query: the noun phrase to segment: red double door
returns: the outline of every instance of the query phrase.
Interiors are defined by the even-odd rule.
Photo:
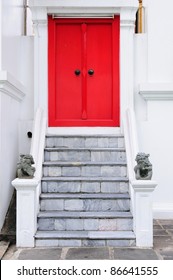
[[[119,16],[112,19],[53,19],[49,17],[48,39],[49,58],[48,56],[49,82],[49,126],[119,126]]]

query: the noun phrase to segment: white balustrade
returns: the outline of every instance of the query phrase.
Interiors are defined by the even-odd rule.
[[[134,168],[136,164],[135,161],[136,156],[139,151],[137,136],[136,122],[135,117],[134,111],[131,109],[127,109],[124,119],[123,125],[124,129],[125,143],[126,147],[127,161],[129,180],[130,189],[131,205],[131,210],[133,215],[134,221],[134,232],[136,236],[136,245],[139,247],[153,247],[153,219],[152,198],[153,192],[158,183],[152,180],[136,180],[135,175]]]
[[[17,224],[16,241],[17,247],[34,247],[35,243],[34,236],[37,229],[37,216],[39,209],[39,197],[41,190],[42,163],[43,162],[44,150],[45,137],[46,129],[46,118],[44,117],[43,110],[39,108],[37,111],[33,127],[33,136],[32,140],[30,154],[34,157],[36,171],[33,179],[23,179],[17,178],[11,182],[15,188],[17,192]]]

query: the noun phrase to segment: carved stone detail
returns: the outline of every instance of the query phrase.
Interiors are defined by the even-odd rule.
[[[21,154],[20,156],[20,160],[17,164],[17,177],[19,178],[26,179],[24,178],[28,179],[32,179],[34,177],[35,167],[31,166],[35,163],[33,158],[32,155],[26,154],[27,155]]]
[[[149,160],[149,158],[148,160],[149,154],[142,153],[138,153],[135,160],[136,160],[137,164],[134,169],[135,173],[135,176],[137,180],[151,180],[152,174],[152,165]]]

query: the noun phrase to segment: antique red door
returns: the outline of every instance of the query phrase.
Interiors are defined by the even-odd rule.
[[[49,70],[49,126],[119,126],[119,16],[112,19],[53,19],[49,16],[49,39],[48,43],[49,47],[49,60],[48,58]]]

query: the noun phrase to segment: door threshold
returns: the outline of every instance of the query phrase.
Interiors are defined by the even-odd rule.
[[[122,131],[120,127],[48,127],[47,130],[47,135],[84,135],[117,135],[122,134]]]

